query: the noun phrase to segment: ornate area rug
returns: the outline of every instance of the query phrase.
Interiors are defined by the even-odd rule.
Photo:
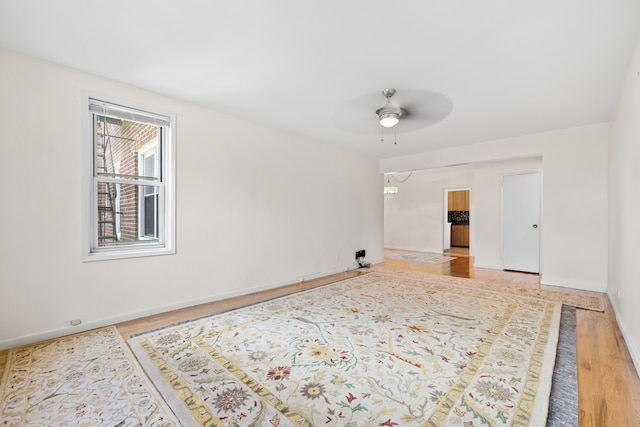
[[[108,327],[87,332],[36,345],[10,350],[0,389],[0,425],[5,426],[172,426],[180,424],[140,368],[127,346],[114,327]]]
[[[184,425],[229,426],[444,426],[457,425],[465,427],[490,425],[545,426],[558,333],[561,304],[525,296],[515,299],[510,295],[476,287],[459,287],[411,278],[370,273],[333,284],[134,337],[129,343],[148,374]]]
[[[384,250],[384,258],[399,260],[429,264],[439,264],[447,262],[457,258],[456,257],[444,256],[444,255],[420,252],[398,251],[392,251]]]
[[[495,283],[472,279],[448,276],[391,268],[380,265],[374,265],[370,267],[370,271],[395,277],[404,277],[440,283],[445,283],[466,288],[471,286],[492,289],[499,292],[515,295],[519,297],[523,296],[554,301],[580,308],[596,311],[604,311],[604,302],[601,295],[597,294],[589,295],[527,287],[510,284]]]

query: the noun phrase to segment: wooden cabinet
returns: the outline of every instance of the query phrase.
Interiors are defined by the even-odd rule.
[[[461,191],[452,191],[448,193],[448,211],[470,211],[470,190],[463,190]]]
[[[462,203],[463,211],[469,211],[470,209],[470,192],[469,190],[465,190],[464,192],[463,190],[463,199]]]
[[[453,224],[451,227],[451,247],[469,247],[469,225],[461,224]]]
[[[451,245],[452,247],[457,246],[457,247],[461,246],[462,240],[462,225],[452,225],[451,228]]]

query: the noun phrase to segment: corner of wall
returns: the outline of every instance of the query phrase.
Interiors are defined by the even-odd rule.
[[[633,363],[637,373],[640,373],[640,349],[636,348],[635,345],[621,316],[619,316],[619,310],[617,304],[616,306],[615,298],[607,292],[607,296],[610,302],[614,312],[615,318],[629,352]]]

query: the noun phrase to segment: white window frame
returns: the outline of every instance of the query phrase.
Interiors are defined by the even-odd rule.
[[[83,96],[83,175],[82,258],[83,262],[174,254],[176,235],[175,218],[176,182],[175,178],[176,114],[156,108],[152,108],[102,95],[85,92]],[[141,115],[145,121],[147,117],[154,118],[169,124],[161,126],[161,154],[155,159],[161,169],[162,179],[158,184],[162,187],[158,204],[159,216],[159,223],[164,225],[158,229],[159,238],[157,242],[140,242],[136,244],[110,247],[98,247],[97,199],[97,180],[94,174],[94,113],[89,110],[91,104],[94,110],[100,102],[104,103],[106,111],[100,115],[121,114]],[[127,183],[118,179],[113,182]],[[137,185],[143,184],[138,181],[133,183]]]
[[[138,152],[138,165],[145,165],[144,161],[149,154],[153,152],[154,158],[154,168],[156,171],[160,169],[159,159],[157,147],[158,143],[158,138],[153,138],[150,142],[141,147]],[[150,238],[144,234],[145,228],[145,201],[144,186],[139,187],[138,206],[138,237],[141,241]],[[161,200],[163,196],[161,191],[156,190],[155,195],[159,198],[158,205],[161,206]],[[158,218],[154,220],[161,224],[162,222],[162,209],[158,209]],[[158,229],[158,225],[156,224],[155,231],[159,236],[162,231]],[[151,184],[146,186],[152,186]]]
[[[121,199],[120,184],[116,184],[116,191],[115,208],[118,213],[116,217],[116,223],[115,232],[119,240],[121,237],[121,218],[119,213],[121,209]],[[120,163],[118,162],[115,166],[115,171],[116,175],[120,175]]]

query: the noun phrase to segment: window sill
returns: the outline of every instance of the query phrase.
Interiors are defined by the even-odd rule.
[[[106,250],[90,253],[84,257],[83,262],[90,262],[108,260],[134,258],[152,256],[171,255],[176,253],[175,248],[158,247],[154,248],[138,248],[140,249],[129,248],[125,250]]]

